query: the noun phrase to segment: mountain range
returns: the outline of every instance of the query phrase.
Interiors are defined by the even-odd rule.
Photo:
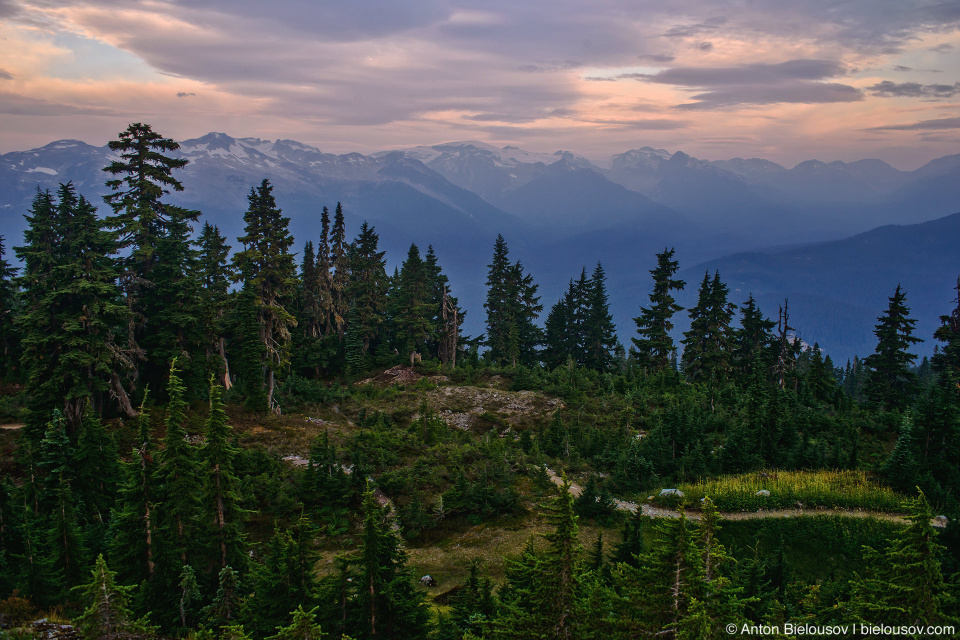
[[[546,154],[470,141],[372,153],[331,154],[292,140],[271,141],[214,133],[182,142],[178,153],[190,162],[178,175],[186,190],[169,196],[171,202],[200,210],[231,239],[241,234],[249,189],[268,177],[299,245],[319,237],[321,209],[342,202],[351,235],[365,219],[375,226],[392,267],[401,261],[410,243],[433,246],[467,312],[467,333],[482,333],[485,274],[497,233],[505,235],[513,259],[520,259],[539,284],[546,313],[570,280],[600,261],[607,272],[612,311],[625,345],[634,333],[633,318],[647,299],[656,252],[675,246],[688,284],[681,303],[692,307],[703,270],[719,270],[738,304],[752,291],[769,316],[789,297],[792,323],[807,343],[817,342],[838,361],[872,352],[875,343],[871,331],[898,282],[904,285],[920,337],[928,339],[939,315],[950,311],[960,262],[960,251],[951,240],[960,236],[960,191],[960,154],[939,158],[914,171],[900,171],[879,160],[840,162],[805,161],[790,169],[763,159],[700,160],[684,153],[646,147],[626,151],[598,164],[567,150]],[[21,243],[25,214],[36,191],[70,181],[93,203],[106,193],[104,168],[114,157],[113,151],[74,140],[59,140],[37,149],[0,155],[0,227],[8,247]],[[924,355],[933,351],[930,340],[917,348]]]

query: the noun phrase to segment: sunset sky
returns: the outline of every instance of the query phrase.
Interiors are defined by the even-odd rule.
[[[475,140],[548,152],[566,148],[601,162],[610,155],[643,146],[680,150],[701,158],[762,157],[790,166],[804,159],[838,160],[881,158],[901,169],[912,169],[934,158],[960,151],[960,1],[868,0],[589,0],[354,0],[348,1],[241,0],[0,0],[0,152],[28,149],[65,137],[102,145],[133,121],[148,122],[164,135],[181,140],[217,130],[239,137],[292,138],[331,152],[371,151],[458,140]]]

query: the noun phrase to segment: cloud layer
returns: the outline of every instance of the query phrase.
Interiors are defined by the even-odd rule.
[[[870,144],[860,130],[888,131],[906,144],[909,129],[889,128],[904,120],[896,110],[955,97],[958,85],[929,78],[932,68],[960,78],[952,51],[960,42],[960,0],[863,0],[840,3],[826,0],[711,0],[605,0],[599,4],[567,0],[431,0],[330,2],[239,0],[0,0],[0,18],[7,20],[7,50],[0,74],[6,107],[0,129],[14,141],[75,127],[98,133],[124,128],[102,114],[159,122],[170,135],[193,135],[231,123],[237,134],[299,138],[332,149],[371,149],[468,137],[498,142],[524,141],[544,148],[576,148],[598,155],[645,144],[740,155],[764,155],[784,160],[818,140],[831,145]],[[112,64],[109,51],[96,60],[71,44],[71,38],[94,42],[137,63]],[[45,127],[31,124],[29,110],[17,109],[33,100],[39,116],[61,110],[70,118]],[[143,87],[139,97],[109,91],[110,82],[90,83],[115,73],[117,83]],[[712,132],[724,128],[725,147]],[[930,121],[950,115],[931,112]]]

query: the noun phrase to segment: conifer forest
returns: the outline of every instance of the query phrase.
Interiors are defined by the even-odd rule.
[[[960,296],[944,307],[935,336],[916,336],[908,291],[890,281],[888,306],[876,309],[876,350],[843,363],[797,337],[788,302],[763,310],[750,292],[732,292],[719,271],[685,283],[673,248],[649,257],[650,294],[635,301],[635,327],[614,326],[603,262],[570,266],[569,286],[556,302],[540,295],[535,273],[511,257],[507,239],[499,235],[490,249],[484,308],[463,309],[433,247],[413,244],[390,273],[377,229],[366,223],[350,238],[339,203],[317,203],[320,236],[294,239],[268,179],[250,187],[242,237],[227,238],[198,211],[171,205],[168,194],[183,190],[176,142],[137,122],[109,143],[118,158],[102,169],[109,195],[94,203],[69,183],[34,194],[23,238],[0,237],[0,621],[0,638],[191,638],[197,640],[443,640],[824,637],[956,637],[960,614]],[[485,318],[483,335],[462,333],[465,315]],[[697,305],[684,309],[676,300],[683,288],[697,288]],[[936,340],[932,358],[912,354],[921,338]],[[680,317],[689,318],[689,331],[674,331]]]

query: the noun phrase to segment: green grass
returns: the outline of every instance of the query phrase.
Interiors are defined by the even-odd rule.
[[[709,496],[721,512],[754,511],[761,509],[813,508],[861,509],[873,511],[895,513],[904,511],[903,502],[906,497],[881,484],[864,471],[771,471],[701,480],[694,484],[685,484],[677,486],[686,496],[681,503],[697,509],[702,498]],[[658,499],[654,501],[665,506],[677,506],[681,501],[675,498]],[[755,495],[762,490],[770,491],[769,497]]]

